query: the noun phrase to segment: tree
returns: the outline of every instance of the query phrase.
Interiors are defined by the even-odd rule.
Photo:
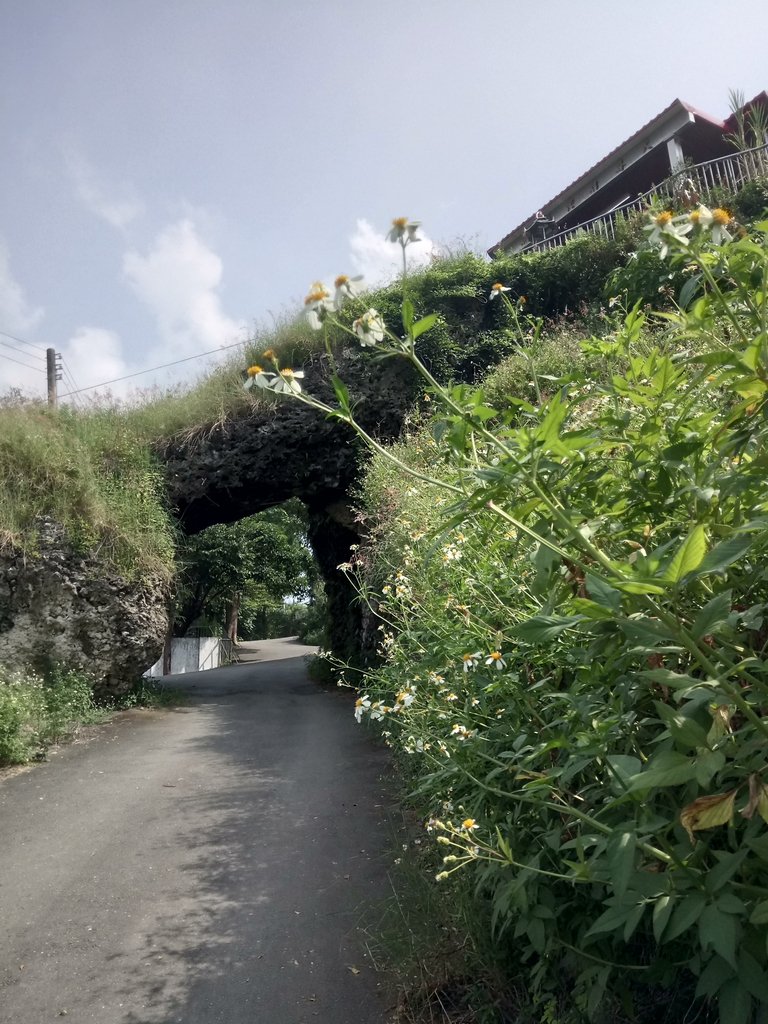
[[[204,622],[217,631],[226,629],[227,634],[236,640],[240,615],[246,613],[250,624],[258,618],[260,611],[279,605],[287,598],[300,600],[309,596],[317,574],[313,556],[307,544],[304,510],[299,502],[292,502],[231,524],[218,524],[184,540],[178,552],[176,634],[184,636],[194,625]]]

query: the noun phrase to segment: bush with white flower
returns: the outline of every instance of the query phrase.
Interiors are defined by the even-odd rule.
[[[386,448],[358,426],[344,381],[333,376],[336,405],[295,389],[290,396],[347,422],[374,451],[370,478],[389,480],[387,520],[376,524],[376,501],[369,504],[375,559],[391,568],[385,589],[371,593],[365,571],[357,575],[360,593],[383,621],[382,667],[367,675],[356,718],[385,719],[388,742],[422,764],[418,790],[425,816],[437,821],[446,800],[463,810],[463,825],[443,824],[437,840],[452,849],[438,877],[447,884],[459,868],[476,872],[478,898],[490,900],[498,942],[507,945],[527,988],[543,1007],[566,999],[575,1020],[594,1019],[609,1006],[627,1005],[642,985],[673,990],[725,1024],[746,1024],[768,1011],[768,760],[768,575],[768,333],[768,222],[743,232],[721,208],[700,207],[683,215],[655,212],[646,234],[674,270],[684,265],[687,279],[677,310],[664,316],[665,331],[651,330],[650,313],[634,307],[614,335],[586,343],[605,363],[599,382],[575,371],[556,381],[533,379],[531,394],[496,409],[480,388],[441,385],[417,356],[417,340],[436,326],[434,313],[418,318],[406,292],[401,324],[385,324],[372,308],[366,328],[338,325],[377,357],[405,359],[421,374],[435,410],[430,424],[408,442]],[[496,282],[486,300],[505,304],[522,346],[542,330],[507,284]],[[405,252],[419,226],[403,217],[394,222],[389,238]],[[316,326],[325,330],[336,314],[325,311]]]

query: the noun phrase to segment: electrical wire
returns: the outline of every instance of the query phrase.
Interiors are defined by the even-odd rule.
[[[72,391],[60,396],[64,398],[87,391],[92,390],[139,376],[158,370],[167,368],[212,354],[215,354],[235,348],[239,348],[246,345],[250,342],[246,340],[235,344],[225,346],[180,359],[174,361],[124,375],[120,377],[83,388]]]
[[[19,346],[0,340],[0,345],[10,349],[28,357],[32,357],[34,354],[27,352],[23,349],[19,348]],[[39,356],[37,358],[43,358],[45,357]]]
[[[45,353],[45,347],[34,343],[29,342],[8,332],[0,330],[0,335],[1,335],[19,343],[40,351]]]
[[[79,388],[78,384],[62,358],[60,358],[60,364],[63,378],[66,382],[66,386],[72,389],[70,393],[73,403],[73,405],[78,406],[80,401],[77,396]]]
[[[22,366],[26,367],[36,372],[40,373],[45,372],[39,367],[35,367],[30,364],[14,358],[0,351],[0,358],[3,358]]]

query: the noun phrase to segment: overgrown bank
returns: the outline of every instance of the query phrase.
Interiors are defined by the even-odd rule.
[[[407,360],[423,377],[436,415],[395,449],[376,449],[363,494],[370,540],[341,571],[353,575],[378,627],[382,667],[359,678],[358,718],[375,722],[409,768],[415,804],[442,859],[435,874],[457,915],[474,903],[474,920],[495,936],[484,975],[506,985],[496,999],[523,1021],[661,1021],[685,1016],[747,1024],[766,1012],[768,893],[764,883],[768,833],[766,615],[768,372],[768,223],[737,233],[728,211],[700,208],[690,213],[657,213],[648,233],[671,250],[670,273],[682,275],[682,308],[657,318],[635,307],[605,336],[585,339],[569,372],[543,373],[525,343],[543,327],[525,316],[522,299],[502,278],[488,291],[520,331],[520,353],[506,372],[508,381],[525,376],[525,389],[505,393],[503,368],[495,377],[496,403],[481,389],[440,385],[420,358],[415,342],[435,324],[404,303],[401,328],[376,319],[374,331],[355,330],[378,357]],[[337,381],[335,413],[354,426],[355,416],[342,381]],[[317,395],[303,391],[290,398],[325,409]]]

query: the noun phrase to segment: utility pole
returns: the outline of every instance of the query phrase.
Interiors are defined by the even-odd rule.
[[[52,348],[46,348],[47,385],[48,407],[55,409],[57,406],[57,380],[61,378],[56,351]]]

